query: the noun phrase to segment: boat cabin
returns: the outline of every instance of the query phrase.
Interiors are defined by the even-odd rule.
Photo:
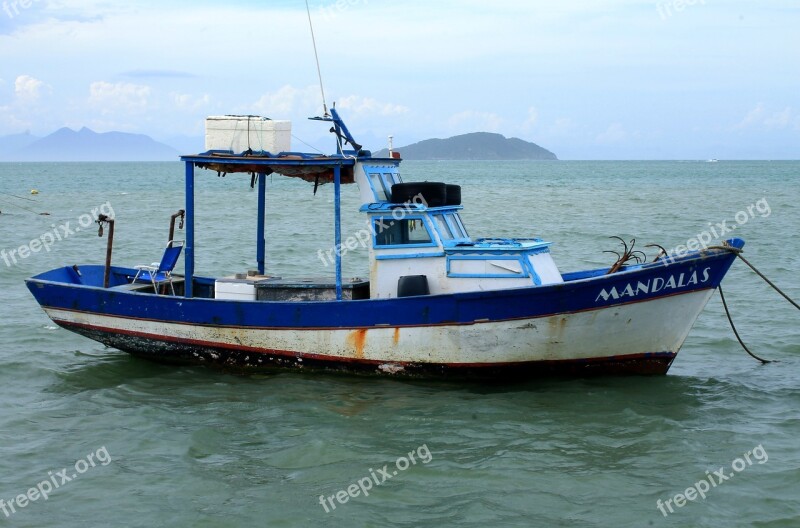
[[[408,295],[437,294],[492,290],[564,282],[549,252],[550,243],[539,239],[471,239],[459,212],[463,209],[459,186],[433,182],[404,183],[399,172],[399,160],[366,159],[358,161],[354,168],[355,181],[358,185],[362,203],[360,210],[367,215],[367,228],[371,236],[370,257],[370,298],[389,298]]]

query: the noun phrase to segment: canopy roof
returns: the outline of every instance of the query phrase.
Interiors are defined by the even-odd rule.
[[[334,179],[334,166],[341,167],[341,183],[349,184],[354,182],[353,168],[356,161],[354,157],[316,155],[300,153],[285,153],[275,156],[264,154],[234,154],[228,151],[210,151],[202,154],[181,156],[182,161],[194,164],[196,167],[221,173],[251,173],[268,174],[277,173],[285,176],[301,178],[306,181],[318,183],[332,183]]]

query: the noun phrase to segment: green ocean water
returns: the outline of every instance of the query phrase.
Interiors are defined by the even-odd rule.
[[[0,402],[0,526],[41,527],[435,526],[706,527],[719,526],[800,527],[800,314],[738,262],[723,283],[738,328],[753,351],[778,362],[762,366],[746,355],[733,338],[717,295],[701,316],[667,377],[546,380],[494,385],[291,373],[242,375],[201,368],[163,366],[136,359],[53,326],[22,284],[26,277],[65,264],[102,263],[106,242],[86,220],[95,208],[113,209],[116,216],[114,263],[132,265],[157,261],[167,238],[169,215],[183,207],[183,170],[181,164],[11,164],[0,164]],[[554,242],[553,254],[563,272],[612,263],[613,234],[671,248],[722,227],[747,240],[745,256],[794,298],[799,300],[800,162],[404,162],[404,180],[446,181],[463,185],[465,222],[472,236],[540,236]],[[311,184],[277,176],[268,179],[268,270],[283,277],[334,274],[318,256],[333,245],[332,189],[326,185],[313,197]],[[247,178],[199,171],[197,273],[214,276],[253,269],[256,197]],[[344,188],[344,237],[363,228],[354,187]],[[345,276],[367,276],[366,249],[345,255]],[[20,258],[18,249],[50,233],[61,235],[50,247]],[[15,500],[42,482],[58,483],[44,500]],[[680,506],[674,497],[711,480],[707,493]],[[334,497],[360,481],[373,487],[342,504]],[[713,477],[722,468],[728,479]]]

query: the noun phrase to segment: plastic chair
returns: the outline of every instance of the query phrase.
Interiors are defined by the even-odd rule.
[[[152,283],[155,291],[158,295],[160,285],[168,283],[173,296],[175,295],[174,286],[172,280],[172,272],[177,263],[185,241],[170,241],[167,246],[160,262],[148,266],[144,265],[135,266],[137,272],[132,282],[143,281]]]

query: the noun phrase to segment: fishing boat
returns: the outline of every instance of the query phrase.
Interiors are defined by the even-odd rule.
[[[223,367],[339,371],[388,375],[497,379],[557,375],[666,374],[696,320],[745,243],[733,238],[718,247],[673,254],[661,251],[656,261],[642,261],[629,246],[612,266],[562,274],[551,255],[551,243],[541,238],[472,238],[462,218],[461,188],[451,182],[403,182],[400,155],[390,149],[388,157],[377,157],[357,143],[335,108],[316,120],[331,128],[336,144],[335,155],[290,152],[286,123],[240,115],[210,121],[208,137],[220,135],[203,154],[181,156],[185,169],[185,242],[170,241],[161,262],[151,267],[123,267],[110,264],[113,219],[99,218],[111,224],[107,263],[68,265],[26,279],[27,287],[50,318],[61,327],[127,353],[161,362],[219,365]],[[300,178],[314,185],[333,184],[333,249],[327,253],[335,263],[335,279],[282,279],[265,269],[265,217],[266,175]],[[195,275],[196,238],[194,196],[195,178],[220,174],[249,175],[258,195],[254,271],[232,270],[228,276],[210,277]],[[369,278],[344,280],[342,274],[341,188],[348,184],[357,185],[365,227],[369,250]],[[184,274],[172,273],[181,252],[184,260]]]

